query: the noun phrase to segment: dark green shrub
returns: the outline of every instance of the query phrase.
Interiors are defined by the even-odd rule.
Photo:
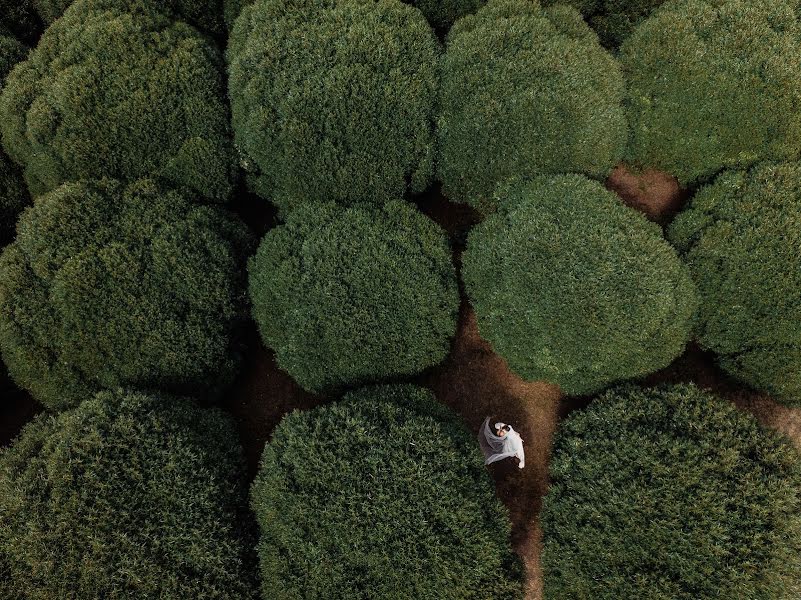
[[[35,10],[35,0],[0,0],[0,30],[4,29],[9,33],[23,42],[34,46],[43,28],[41,21]]]
[[[510,526],[507,513],[497,498],[473,434],[426,389],[406,385],[365,388],[347,395],[343,401],[305,412],[293,412],[283,419],[263,453],[259,474],[251,490],[251,504],[261,528],[260,552],[262,596],[271,600],[304,598],[393,600],[398,598],[477,599],[491,596],[521,598],[520,566],[509,545]]]
[[[244,463],[232,421],[217,410],[198,410],[190,401],[118,391],[104,392],[82,402],[77,409],[54,416],[42,415],[29,424],[10,448],[0,451],[0,576],[4,580],[0,598],[53,599],[138,598],[240,600],[256,597],[255,560],[250,558],[252,533],[247,512]]]
[[[0,100],[0,125],[6,152],[25,169],[25,176],[34,197],[68,181],[106,176],[129,180],[144,176],[160,177],[174,184],[190,187],[202,196],[219,201],[229,197],[235,169],[222,76],[222,59],[214,44],[190,26],[173,20],[146,2],[124,11],[115,0],[78,0],[45,32],[35,50],[9,75]]]
[[[14,66],[25,58],[28,51],[26,47],[15,38],[7,33],[0,26],[0,89],[2,89],[5,78]]]
[[[622,42],[640,22],[647,18],[655,9],[664,4],[666,0],[547,0],[542,3],[546,5],[561,4],[568,4],[579,10],[598,35],[603,45],[608,48],[617,48]]]
[[[449,29],[456,20],[468,14],[473,13],[480,7],[485,4],[486,0],[404,0],[404,1],[417,7],[423,14],[431,25],[436,29],[440,31],[445,31]]]
[[[760,160],[797,158],[801,148],[801,71],[801,24],[793,4],[778,0],[677,0],[662,7],[636,29],[621,47],[621,63],[628,86],[626,106],[631,132],[627,158],[633,163],[670,172],[684,185],[707,179],[724,168],[745,168]]]
[[[662,235],[661,229],[597,183],[577,174],[510,182],[495,193],[501,208],[471,231],[463,261],[463,274],[466,290],[477,314],[480,332],[518,375],[528,380],[545,380],[558,384],[567,394],[588,394],[616,381],[641,376],[666,366],[682,352],[689,336],[696,298],[688,271]]]
[[[433,222],[405,202],[387,202],[383,207],[357,206],[346,208],[331,204],[301,207],[292,213],[287,223],[268,232],[249,264],[250,290],[254,316],[265,344],[275,350],[277,362],[305,388],[314,391],[329,391],[344,385],[414,374],[443,360],[449,351],[451,337],[455,334],[459,297],[449,244],[443,231]]]
[[[588,598],[603,600],[638,599],[695,600],[760,598],[790,600],[801,596],[801,474],[798,452],[776,434],[762,430],[751,416],[738,412],[732,405],[690,385],[642,390],[633,386],[611,391],[562,422],[556,436],[550,467],[551,484],[542,508],[544,593],[546,600]]]
[[[253,3],[256,0],[223,0],[223,6],[224,20],[226,25],[229,30],[232,28],[235,21],[246,5],[247,6]]]
[[[439,173],[445,195],[452,200],[468,202],[480,207],[490,198],[495,185],[511,176],[526,176],[542,173],[577,172],[600,178],[605,177],[622,155],[626,129],[622,108],[623,81],[615,61],[598,43],[597,38],[574,9],[562,5],[543,9],[538,2],[527,0],[492,0],[475,14],[464,17],[450,31],[443,65],[442,106],[439,127],[440,154]]]
[[[252,189],[285,210],[313,201],[370,202],[403,197],[405,191],[420,192],[431,182],[433,167],[433,125],[438,78],[438,42],[419,10],[399,2],[375,2],[371,0],[260,0],[245,8],[233,29],[228,50],[233,125],[244,168],[249,174]]]
[[[676,218],[668,230],[669,238],[683,254],[698,287],[700,307],[696,334],[701,345],[717,354],[720,364],[727,372],[754,387],[768,392],[788,404],[801,405],[801,163],[757,165],[749,171],[727,171],[699,190],[688,208]]]
[[[223,18],[223,4],[225,0],[111,0],[114,6],[124,10],[141,4],[152,3],[153,7],[175,15],[200,29],[215,35],[222,35],[226,30]],[[33,0],[37,12],[47,26],[62,15],[69,6],[73,4],[73,0]]]
[[[130,386],[197,395],[212,395],[232,377],[238,364],[232,330],[247,318],[243,258],[250,252],[252,240],[243,223],[216,208],[199,205],[180,192],[163,190],[147,179],[127,186],[112,180],[66,184],[39,199],[20,218],[17,238],[0,256],[0,347],[13,379],[46,406],[54,410],[73,406],[96,390]]]

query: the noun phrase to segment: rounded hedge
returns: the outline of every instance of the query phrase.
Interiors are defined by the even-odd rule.
[[[308,202],[333,201],[344,204],[382,201],[386,198],[401,198],[407,190],[420,193],[429,185],[433,170],[433,127],[438,80],[439,43],[419,10],[400,2],[376,2],[369,0],[260,0],[244,8],[233,29],[228,50],[233,126],[243,165],[254,191],[286,210]]]
[[[732,405],[690,385],[649,389],[630,387],[610,391],[562,423],[556,435],[550,466],[551,483],[542,509],[544,596],[547,600],[585,598],[609,599],[638,598],[697,600],[728,598],[769,598],[773,600],[798,598],[801,587],[801,474],[798,452],[783,438],[761,429],[751,416],[738,412]]]
[[[7,79],[0,101],[0,121],[3,143],[10,157],[25,168],[25,176],[32,195],[37,196],[67,181],[106,176],[129,180],[145,176],[162,178],[171,183],[191,188],[202,197],[217,201],[226,200],[231,193],[235,164],[222,77],[223,59],[213,43],[190,26],[172,19],[147,1],[124,8],[117,0],[78,0],[44,33],[38,45]]]
[[[2,89],[5,79],[15,65],[25,59],[28,49],[14,37],[7,33],[0,25],[0,89]]]
[[[621,48],[621,63],[627,82],[626,112],[632,130],[627,160],[645,167],[653,167],[672,173],[685,185],[709,178],[724,168],[744,168],[761,160],[784,160],[798,157],[801,150],[801,114],[797,109],[801,101],[801,27],[794,3],[771,0],[677,0],[662,7],[636,29]]]
[[[486,0],[403,0],[406,2],[418,8],[426,18],[433,28],[439,31],[447,31],[456,20],[468,14],[474,13],[476,10],[486,3]]]
[[[702,347],[714,351],[723,369],[755,388],[766,391],[788,404],[801,406],[801,163],[760,164],[747,171],[727,171],[699,190],[687,209],[676,218],[668,230],[669,238],[683,254],[698,287],[700,306],[696,335]]]
[[[476,599],[494,595],[521,598],[521,567],[509,545],[510,523],[505,509],[498,500],[473,434],[427,390],[409,385],[364,388],[349,394],[342,401],[305,412],[294,411],[283,419],[263,453],[259,472],[251,492],[251,504],[262,531],[259,546],[263,597],[273,600],[300,598],[352,599],[369,597],[374,600],[405,598]]]
[[[244,462],[232,421],[217,410],[199,410],[190,401],[118,391],[104,392],[82,402],[77,409],[54,416],[40,416],[27,426],[9,449],[0,449],[0,574],[4,582],[3,598],[139,598],[240,600],[256,597],[256,566],[251,547],[253,535],[247,512]]]
[[[293,210],[287,223],[268,232],[248,266],[253,314],[265,344],[275,350],[277,363],[309,391],[331,391],[346,385],[415,374],[442,361],[449,352],[450,340],[455,333],[459,299],[456,276],[446,235],[435,223],[404,202],[396,201],[377,208],[365,205],[342,208],[332,203]]]
[[[480,332],[520,377],[529,380],[545,380],[559,385],[566,394],[589,394],[619,380],[645,375],[666,366],[685,349],[697,300],[689,272],[663,237],[661,229],[597,183],[577,174],[508,182],[495,193],[500,209],[471,231],[463,259],[463,274],[466,290],[477,315]]]
[[[561,4],[568,4],[578,9],[598,35],[602,44],[608,48],[617,48],[639,23],[647,18],[655,9],[664,4],[666,0],[547,0],[542,3],[546,5]]]
[[[111,0],[115,6],[125,10],[151,1],[153,7],[178,17],[206,32],[216,35],[223,35],[226,30],[224,18],[224,0]],[[74,0],[34,0],[36,10],[46,25],[49,25],[64,14],[65,10],[74,3]]]
[[[253,242],[243,223],[216,208],[198,205],[182,192],[164,190],[147,179],[126,186],[114,180],[66,184],[39,199],[20,217],[17,239],[0,256],[0,347],[12,378],[50,409],[68,408],[99,389],[133,386],[201,396],[214,395],[234,374],[239,360],[233,330],[247,319],[244,264]]]
[[[483,207],[497,184],[511,176],[527,176],[545,173],[579,172],[598,178],[605,177],[622,156],[627,131],[622,106],[623,80],[615,60],[599,44],[596,36],[586,25],[576,10],[566,6],[543,8],[534,0],[492,0],[475,14],[464,17],[451,29],[443,62],[442,104],[438,131],[440,151],[439,174],[445,195],[450,199]]]

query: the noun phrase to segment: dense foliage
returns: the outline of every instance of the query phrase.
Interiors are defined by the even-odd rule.
[[[789,600],[801,597],[801,465],[797,451],[784,439],[761,429],[751,416],[737,411],[731,404],[689,385],[644,390],[632,387],[610,391],[583,410],[572,413],[557,432],[550,467],[551,484],[541,514],[544,542],[543,567],[546,600],[588,598],[603,600],[635,599],[708,600],[723,598],[757,598]]]
[[[442,75],[442,106],[439,119],[440,164],[439,173],[445,195],[452,200],[469,202],[480,207],[489,199],[496,184],[511,176],[524,176],[542,173],[579,172],[599,178],[606,176],[622,155],[626,132],[622,106],[623,82],[617,63],[599,44],[597,38],[574,9],[563,5],[543,9],[536,0],[492,0],[474,15],[467,16],[456,23],[449,33]]]
[[[265,344],[275,350],[278,364],[308,390],[323,391],[350,384],[414,374],[443,360],[449,351],[450,339],[455,332],[459,300],[455,272],[447,239],[440,227],[406,203],[397,200],[381,207],[359,206],[343,208],[331,203],[294,210],[286,224],[269,231],[249,264],[251,296],[254,316]]]
[[[112,0],[116,6],[124,10],[137,5],[149,3],[167,13],[172,14],[203,30],[216,35],[222,35],[226,30],[223,18],[224,11],[223,6],[224,0]],[[33,0],[38,14],[47,26],[61,16],[74,0]]]
[[[648,17],[655,9],[664,4],[666,0],[547,0],[542,3],[546,5],[561,4],[567,4],[573,6],[583,14],[585,18],[598,35],[603,45],[608,48],[617,48],[621,43],[639,23]]]
[[[78,0],[47,30],[30,54],[9,76],[0,99],[0,126],[6,152],[23,167],[30,191],[35,197],[67,181],[108,176],[127,180],[149,175],[191,188],[202,196],[219,201],[229,197],[235,168],[222,76],[223,65],[220,53],[207,38],[188,25],[173,20],[148,1],[122,8],[117,0]]]
[[[684,350],[696,304],[694,288],[687,269],[663,237],[660,228],[597,183],[579,175],[542,176],[530,181],[513,181],[499,188],[495,197],[501,208],[471,231],[464,257],[463,275],[467,292],[476,311],[480,332],[518,375],[529,380],[546,380],[557,384],[568,394],[588,394],[616,381],[644,375],[666,366]]]
[[[117,391],[103,392],[83,402],[77,409],[54,416],[41,416],[27,426],[11,447],[0,452],[0,598],[38,600],[56,599],[135,598],[242,600],[255,597],[255,560],[250,559],[251,529],[248,523],[243,461],[233,423],[219,411],[196,409],[190,401]]]
[[[509,546],[510,524],[505,510],[497,498],[472,433],[427,390],[407,385],[365,388],[347,395],[343,401],[305,412],[293,412],[282,420],[264,451],[259,473],[251,491],[251,504],[261,528],[259,551],[264,599],[324,598],[334,600],[393,600],[399,598],[477,599],[491,596],[520,598],[520,567]]]
[[[0,30],[5,30],[25,44],[34,45],[40,34],[43,27],[42,23],[35,9],[35,0],[0,0]]]
[[[8,74],[15,65],[26,57],[28,51],[26,47],[15,38],[0,27],[0,89],[2,89],[4,81]]]
[[[486,3],[486,0],[404,0],[404,1],[417,7],[423,14],[431,25],[438,31],[447,31],[456,20],[468,14],[473,13],[479,8]]]
[[[722,367],[731,374],[758,389],[767,391],[786,403],[801,406],[801,163],[760,164],[747,171],[727,171],[697,193],[687,210],[678,216],[669,228],[669,237],[683,253],[698,287],[700,302],[699,319],[696,334],[702,346],[715,352]]]
[[[243,224],[219,209],[196,204],[187,194],[162,189],[147,179],[127,186],[112,180],[66,184],[39,199],[20,217],[17,239],[0,256],[0,347],[12,378],[41,402],[54,410],[72,406],[96,390],[129,385],[197,395],[213,394],[233,376],[238,359],[231,330],[247,316],[243,258],[251,251],[252,239]]]
[[[232,31],[228,51],[233,126],[244,167],[255,191],[285,210],[304,203],[319,201],[354,202],[381,202],[386,198],[401,198],[408,189],[418,193],[426,188],[433,175],[433,126],[438,77],[438,41],[419,10],[400,2],[374,2],[370,0],[260,0],[244,9]]]
[[[760,160],[797,158],[801,149],[801,70],[801,25],[794,0],[676,0],[665,5],[637,28],[621,47],[621,63],[627,82],[626,108],[631,130],[628,159],[635,163],[668,171],[685,184],[709,178],[724,168],[744,168]]]

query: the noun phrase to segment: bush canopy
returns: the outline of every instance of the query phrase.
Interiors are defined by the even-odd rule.
[[[450,350],[450,339],[455,333],[459,299],[456,276],[447,239],[441,228],[409,204],[398,200],[377,208],[369,205],[344,208],[334,204],[302,207],[293,212],[286,224],[267,232],[255,256],[249,260],[250,290],[254,317],[266,345],[275,350],[277,363],[309,391],[331,391],[347,385],[415,374],[442,361]]]
[[[243,223],[217,208],[197,205],[179,191],[166,191],[148,179],[127,185],[111,180],[66,184],[37,200],[20,218],[17,238],[0,256],[0,348],[13,379],[51,410],[70,407],[99,389],[133,386],[201,396],[213,395],[234,376],[238,352],[233,330],[247,318],[244,262],[254,243]]]
[[[10,34],[25,44],[34,45],[41,33],[43,25],[35,9],[35,0],[0,0],[0,35]]]
[[[382,201],[386,198],[402,198],[406,191],[422,192],[433,177],[433,128],[438,79],[439,46],[431,28],[416,8],[399,2],[376,2],[369,0],[259,0],[245,8],[233,27],[228,50],[230,80],[229,84],[235,136],[252,189],[284,210],[309,202],[334,201],[344,204]]]
[[[231,193],[235,167],[228,112],[224,99],[222,56],[212,42],[192,27],[172,19],[150,2],[135,3],[126,8],[116,0],[78,0],[47,30],[29,56],[8,77],[0,99],[0,125],[4,147],[13,160],[24,167],[27,183],[34,197],[53,189],[64,182],[107,177],[132,180],[142,177],[159,177],[175,185],[190,187],[203,198],[224,202]]]
[[[700,189],[687,209],[676,218],[668,230],[669,238],[683,254],[698,287],[700,306],[696,336],[703,347],[716,353],[721,367],[732,375],[757,389],[766,391],[786,404],[801,406],[801,250],[801,163],[770,164],[756,165],[748,171],[726,171],[716,178],[713,183]]]
[[[247,510],[244,462],[232,421],[220,411],[197,409],[189,400],[151,396],[133,392],[107,391],[85,400],[77,409],[54,416],[41,415],[28,425],[10,448],[0,450],[0,578],[3,582],[0,598],[53,599],[137,598],[243,600],[256,598],[256,562],[251,549],[255,536]]]
[[[708,180],[724,168],[745,168],[759,161],[796,159],[801,151],[801,76],[801,27],[795,1],[771,0],[676,0],[663,6],[637,28],[621,47],[620,61],[627,83],[626,110],[631,131],[627,160],[640,166],[657,168],[674,174],[683,185]]]
[[[416,7],[421,11],[433,28],[440,32],[444,32],[448,30],[456,20],[468,14],[473,13],[479,8],[486,3],[486,0],[405,0],[403,1]]]
[[[305,412],[294,411],[282,420],[264,451],[258,475],[251,490],[251,503],[261,530],[260,546],[262,597],[277,600],[301,598],[324,598],[334,600],[393,600],[400,598],[476,599],[491,596],[521,598],[521,567],[509,544],[510,525],[506,511],[497,498],[474,436],[449,409],[438,403],[431,392],[411,385],[367,387],[349,394],[342,401]]]
[[[752,416],[739,412],[730,404],[689,384],[651,389],[627,387],[610,391],[562,422],[556,434],[550,466],[550,485],[542,509],[544,597],[549,600],[647,598],[681,600],[709,600],[723,598],[764,598],[790,600],[801,596],[801,478],[798,452],[779,434],[762,430]]]
[[[664,4],[666,0],[547,0],[542,3],[546,5],[561,4],[568,4],[578,9],[598,35],[602,44],[609,49],[617,48],[639,23],[648,17],[655,9]]]
[[[577,172],[603,179],[621,158],[626,137],[626,125],[622,108],[623,80],[615,60],[599,44],[597,38],[574,8],[561,5],[543,9],[536,0],[492,0],[475,14],[460,19],[449,32],[442,70],[442,97],[438,131],[440,158],[438,169],[444,193],[449,199],[481,207],[491,196],[496,185],[509,177],[548,173]]]
[[[616,381],[645,375],[666,366],[685,349],[696,304],[694,287],[688,271],[662,235],[660,227],[624,204],[615,194],[579,174],[510,181],[495,192],[500,209],[471,231],[463,260],[464,287],[476,312],[480,332],[509,364],[510,369],[526,380],[545,380],[559,385],[568,394],[591,394]]]

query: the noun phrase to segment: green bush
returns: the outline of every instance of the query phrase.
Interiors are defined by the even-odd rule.
[[[223,0],[223,11],[225,24],[229,30],[233,27],[235,21],[241,13],[245,6],[252,4],[256,0]]]
[[[84,401],[77,409],[54,416],[43,415],[28,424],[11,448],[0,450],[0,578],[3,582],[0,598],[53,599],[138,598],[240,600],[256,597],[256,563],[250,546],[255,535],[249,523],[243,458],[232,422],[219,411],[196,409],[190,401],[118,391],[104,392]]]
[[[251,504],[261,528],[259,548],[263,597],[275,600],[304,598],[394,600],[400,598],[475,599],[493,596],[521,598],[521,568],[509,545],[510,526],[507,513],[497,498],[474,437],[450,410],[438,403],[431,392],[411,385],[363,388],[347,395],[343,401],[305,412],[293,412],[283,419],[263,453],[260,470],[251,492]]]
[[[456,20],[468,14],[473,13],[479,8],[486,3],[486,0],[403,0],[407,3],[417,7],[423,14],[431,25],[439,31],[447,31]]]
[[[247,318],[244,262],[253,242],[243,223],[216,208],[198,205],[182,192],[166,191],[147,179],[126,186],[114,180],[66,184],[39,199],[20,218],[17,238],[0,256],[0,346],[10,373],[17,383],[50,409],[68,408],[99,389],[133,386],[191,395],[212,395],[231,379],[238,365],[233,329]]]
[[[221,35],[225,33],[226,29],[223,17],[223,4],[225,0],[110,0],[114,3],[106,6],[113,6],[125,9],[150,2],[156,8],[171,13],[204,31],[216,35]],[[64,14],[65,11],[75,0],[33,0],[37,12],[47,26]]]
[[[399,2],[375,2],[371,0],[260,0],[245,8],[233,27],[228,52],[233,126],[244,169],[248,172],[252,189],[284,210],[309,202],[332,201],[346,204],[404,197],[404,191],[421,192],[430,184],[433,168],[433,126],[438,79],[438,42],[419,10]]]
[[[265,344],[275,350],[278,364],[309,391],[330,391],[345,385],[414,374],[443,360],[449,351],[451,337],[455,332],[459,299],[455,271],[447,238],[437,225],[405,202],[387,202],[383,207],[359,206],[343,208],[334,204],[300,207],[292,213],[287,223],[268,232],[249,264],[251,298],[254,316]]]
[[[2,89],[5,79],[12,68],[26,57],[28,51],[26,47],[15,38],[0,27],[0,89]]]
[[[723,598],[789,600],[801,597],[801,477],[798,452],[783,438],[761,429],[751,416],[738,412],[732,405],[690,385],[650,389],[626,388],[610,391],[562,423],[556,435],[550,467],[551,484],[542,509],[544,596],[547,600],[586,598],[615,600],[626,599],[710,600]]]
[[[545,380],[560,385],[567,394],[588,394],[619,380],[642,376],[668,365],[685,348],[696,303],[694,287],[687,269],[663,237],[660,227],[625,205],[610,191],[580,175],[542,176],[529,181],[513,181],[499,188],[495,196],[501,208],[471,231],[463,261],[463,277],[468,295],[476,311],[480,332],[508,363],[511,370],[527,380]]]
[[[4,146],[14,161],[25,167],[25,175],[32,195],[37,196],[67,181],[108,176],[128,180],[145,176],[162,178],[177,185],[190,187],[202,196],[221,202],[230,195],[235,168],[222,76],[223,59],[213,43],[191,27],[173,20],[146,2],[124,11],[115,0],[78,0],[45,32],[36,48],[9,76],[0,99],[0,125]]]
[[[546,5],[561,4],[568,4],[579,10],[598,35],[603,45],[608,48],[617,48],[639,23],[648,17],[655,9],[664,4],[666,0],[547,0],[542,3]]]
[[[702,346],[716,353],[723,369],[751,386],[768,392],[786,403],[801,406],[801,163],[760,164],[747,171],[727,171],[698,191],[688,208],[675,219],[668,231],[669,238],[683,254],[698,287],[700,307],[696,334]]]
[[[801,147],[801,70],[801,23],[792,3],[776,0],[676,0],[662,7],[636,29],[621,47],[621,63],[628,85],[626,109],[632,132],[627,157],[632,163],[673,173],[684,185],[708,179],[724,168],[745,168],[761,160],[797,159]]]
[[[9,33],[23,42],[34,46],[43,28],[40,17],[36,13],[34,0],[0,0],[0,30],[7,30],[4,34]]]
[[[439,127],[440,162],[439,173],[445,195],[452,200],[470,203],[480,207],[489,199],[496,184],[512,176],[528,176],[543,173],[579,172],[602,179],[622,156],[626,130],[622,107],[623,81],[615,60],[599,44],[596,36],[583,22],[579,13],[566,5],[542,9],[538,2],[529,0],[492,0],[475,14],[464,17],[450,31],[443,64],[442,105]]]

